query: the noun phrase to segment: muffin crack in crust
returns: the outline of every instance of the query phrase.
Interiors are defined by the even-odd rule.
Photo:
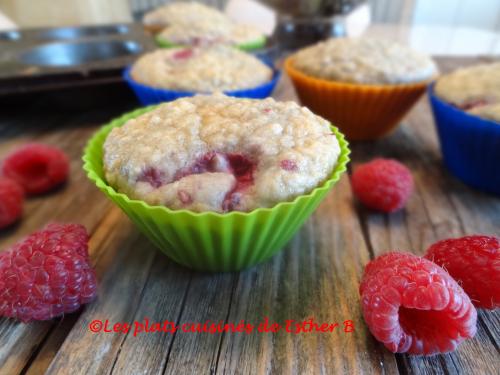
[[[111,131],[104,144],[104,173],[109,184],[134,199],[139,199],[153,205],[163,205],[173,209],[187,209],[199,212],[207,211],[226,212],[235,210],[248,211],[261,207],[271,207],[282,201],[290,201],[299,195],[306,194],[326,180],[333,170],[340,152],[338,141],[332,133],[328,122],[293,102],[277,102],[270,98],[265,100],[238,99],[217,94],[210,96],[201,95],[163,104]]]

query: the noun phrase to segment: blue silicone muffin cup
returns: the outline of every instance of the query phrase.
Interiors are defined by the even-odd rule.
[[[434,92],[434,85],[430,85],[428,89],[429,98],[438,132],[444,163],[451,173],[468,185],[486,192],[500,195],[500,123],[472,115],[445,102],[436,96]]]
[[[144,105],[151,105],[174,100],[182,97],[195,96],[198,92],[180,91],[151,87],[134,81],[130,74],[131,67],[127,67],[122,74],[124,79],[134,92],[139,101]],[[231,91],[224,92],[226,95],[236,97],[245,98],[262,99],[270,96],[276,85],[280,77],[281,73],[270,64],[266,63],[268,65],[273,69],[273,76],[270,81],[253,88]]]

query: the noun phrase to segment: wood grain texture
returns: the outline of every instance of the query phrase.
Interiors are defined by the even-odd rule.
[[[318,209],[281,253],[265,263],[239,273],[212,274],[195,272],[177,265],[161,254],[133,227],[132,223],[87,180],[81,168],[80,159],[85,142],[100,124],[131,108],[130,103],[80,114],[76,112],[54,112],[35,102],[28,110],[0,112],[0,158],[17,146],[28,141],[40,141],[60,146],[71,157],[71,179],[66,186],[49,195],[27,200],[24,219],[16,226],[0,233],[0,248],[4,248],[51,221],[79,222],[85,225],[91,234],[90,251],[100,284],[98,300],[76,313],[51,322],[40,322],[27,325],[0,318],[0,374],[343,374],[442,374],[499,374],[500,313],[480,310],[477,337],[462,344],[455,353],[427,358],[392,354],[373,339],[363,321],[359,306],[358,287],[364,265],[375,256],[391,250],[405,250],[420,254],[437,239],[474,233],[500,234],[500,199],[472,190],[451,176],[443,166],[429,107],[425,99],[419,102],[395,133],[379,141],[352,144],[352,167],[377,156],[398,158],[409,166],[415,178],[416,189],[405,210],[391,215],[378,214],[365,209],[353,199],[348,175],[344,175]],[[88,326],[94,319],[109,320],[111,325],[118,322],[171,321],[178,325],[201,322],[246,323],[257,325],[265,318],[283,325],[288,320],[301,321],[311,318],[320,323],[339,323],[332,333],[230,333],[214,334],[185,332],[140,334],[126,333],[91,333]],[[297,99],[285,76],[274,94],[279,99]],[[442,59],[441,66],[444,71],[476,60]],[[355,331],[349,334],[343,331],[344,320],[354,321]]]

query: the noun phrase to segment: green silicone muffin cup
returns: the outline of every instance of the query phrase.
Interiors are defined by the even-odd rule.
[[[258,39],[251,41],[239,44],[236,47],[241,50],[250,51],[262,48],[265,46],[267,38],[263,36]],[[159,36],[155,36],[155,41],[157,45],[162,48],[168,48],[181,47],[182,45],[174,43],[162,38]]]
[[[323,184],[306,195],[302,195],[289,202],[282,202],[271,208],[261,208],[248,212],[240,212],[236,211],[224,214],[209,212],[198,213],[186,210],[174,210],[161,206],[151,206],[142,201],[130,199],[125,194],[119,193],[105,181],[103,170],[103,144],[112,128],[121,126],[127,121],[151,110],[155,106],[151,106],[128,113],[106,125],[93,136],[88,143],[83,156],[84,168],[90,180],[128,215],[141,231],[164,253],[176,262],[194,269],[210,271],[236,271],[257,264],[269,258],[282,248],[317,207],[345,170],[349,159],[348,143],[338,129],[332,126],[332,130],[339,141],[341,152],[334,171]]]

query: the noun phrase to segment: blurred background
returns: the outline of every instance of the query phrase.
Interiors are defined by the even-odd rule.
[[[94,102],[101,103],[92,87],[98,86],[105,99],[111,97],[100,88],[107,87],[120,95],[131,95],[124,87],[122,76],[123,69],[137,59],[138,55],[157,48],[154,37],[140,21],[145,13],[172,0],[0,0],[0,104],[10,106],[11,101],[28,94],[49,93],[66,100],[68,90],[87,91]],[[432,55],[459,56],[500,56],[500,0],[252,0],[199,0],[223,11],[236,22],[250,24],[258,28],[268,36],[266,46],[251,52],[269,61],[276,61],[293,50],[329,37],[370,35],[395,40]]]
[[[281,33],[300,28],[306,20],[313,20],[320,32],[335,35],[357,35],[368,32],[372,35],[378,35],[403,41],[420,50],[434,54],[455,55],[484,54],[500,54],[500,0],[372,0],[367,1],[353,0],[262,0],[258,2],[251,0],[204,0],[203,2],[226,11],[229,15],[239,21],[256,24],[269,33],[276,31]],[[169,1],[164,0],[0,0],[0,29],[89,25],[117,23],[126,23],[139,20],[144,13]],[[326,27],[324,22],[335,19],[333,27],[329,22]]]

